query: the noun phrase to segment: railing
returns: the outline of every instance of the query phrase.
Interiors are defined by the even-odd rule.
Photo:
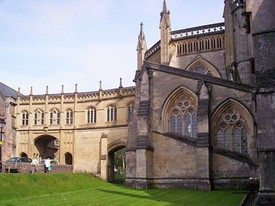
[[[213,24],[202,26],[196,27],[180,30],[172,31],[171,33],[173,41],[181,38],[192,38],[206,35],[213,34],[219,34],[224,32],[225,30],[225,28],[224,23],[215,23],[217,24]]]
[[[225,30],[225,27],[223,22],[219,23],[202,26],[185,29],[179,30],[171,31],[172,40],[182,40],[192,38],[200,37],[210,35],[223,34]],[[200,51],[210,51],[215,50],[224,49],[224,37],[215,37],[215,39],[207,40],[207,39],[200,42],[191,42],[193,43],[188,42],[188,46],[185,46],[183,42],[182,45],[177,45],[177,54],[180,55],[184,54],[188,54]],[[148,58],[157,52],[160,48],[160,41],[159,41],[153,45],[145,54],[145,58]]]

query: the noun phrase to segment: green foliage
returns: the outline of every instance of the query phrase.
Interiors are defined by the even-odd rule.
[[[124,149],[121,149],[115,152],[114,155],[114,162],[116,167],[120,173],[125,173],[126,169],[126,148],[122,148]]]
[[[132,206],[178,206],[197,206],[229,206],[240,205],[246,194],[232,193],[232,191],[213,191],[209,192],[190,190],[163,190],[159,189],[139,190],[130,189],[121,185],[116,185],[105,182],[89,174],[0,174],[0,206],[13,206],[17,205],[24,206],[50,206],[102,206],[106,205],[119,206],[123,205]]]

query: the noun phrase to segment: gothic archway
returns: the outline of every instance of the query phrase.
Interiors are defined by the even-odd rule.
[[[107,181],[109,182],[122,183],[125,181],[126,161],[126,156],[125,152],[126,144],[126,139],[119,139],[108,145],[108,156],[107,175]]]
[[[44,159],[48,158],[55,159],[59,160],[59,140],[56,138],[52,136],[48,135],[44,135],[35,139],[34,144],[35,146],[40,159]]]

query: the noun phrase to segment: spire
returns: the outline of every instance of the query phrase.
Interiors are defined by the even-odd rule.
[[[140,33],[138,37],[138,40],[137,51],[147,50],[147,47],[145,37],[143,30],[143,24],[141,21],[140,26]]]
[[[171,29],[170,16],[170,12],[171,11],[167,10],[166,1],[164,0],[163,3],[163,9],[161,13],[160,14],[161,16],[159,28],[160,28],[161,50],[161,64],[164,64],[168,65],[170,60],[169,48],[169,44],[171,39]]]
[[[166,0],[164,0],[163,3],[163,12],[166,13],[167,13],[167,11]]]
[[[143,62],[145,58],[145,52],[147,51],[147,47],[145,37],[143,30],[143,24],[141,21],[140,26],[140,33],[138,37],[137,54],[137,69],[140,70],[143,64]]]
[[[160,26],[159,26],[161,30],[162,27],[166,29],[171,29],[170,16],[170,12],[168,9],[167,11],[166,0],[164,0],[163,3],[163,9],[161,13],[160,12],[161,17],[160,22]]]

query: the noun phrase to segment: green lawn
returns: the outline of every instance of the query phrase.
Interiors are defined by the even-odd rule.
[[[0,174],[0,206],[60,206],[100,206],[104,205],[131,206],[178,206],[231,206],[240,205],[245,196],[244,194],[236,194],[231,191],[215,191],[207,192],[191,190],[163,190],[159,189],[139,190],[132,189],[119,185],[107,183],[96,178],[88,174]]]

